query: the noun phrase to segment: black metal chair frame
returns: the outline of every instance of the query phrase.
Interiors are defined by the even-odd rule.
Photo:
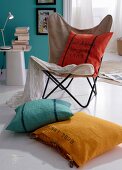
[[[71,83],[73,79],[74,78],[71,78],[71,79],[66,87],[62,84],[68,80],[68,78],[72,77],[72,75],[73,74],[68,74],[61,82],[52,74],[48,71],[47,70],[43,70],[43,71],[47,76],[48,77],[45,87],[42,97],[44,99],[48,98],[57,88],[61,88],[61,89],[66,91],[74,100],[77,104],[84,108],[86,108],[89,104],[94,93],[95,97],[97,94],[97,90],[96,86],[97,78],[99,77],[93,78],[95,77],[92,77],[93,81],[93,83],[91,82],[89,77],[86,77],[87,80],[91,88],[91,92],[90,93],[87,101],[85,105],[83,105],[71,94],[67,88],[68,88]],[[56,85],[57,86],[46,95],[47,88],[48,86],[49,80],[53,80],[51,81],[54,82]]]

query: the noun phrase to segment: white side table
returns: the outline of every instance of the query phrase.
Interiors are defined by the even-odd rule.
[[[17,86],[21,86],[25,85],[26,76],[25,67],[24,52],[30,51],[31,47],[29,49],[25,50],[17,50],[13,49],[7,50],[0,50],[2,52],[6,52],[6,71],[7,69],[6,74],[6,84],[11,86],[12,85]]]

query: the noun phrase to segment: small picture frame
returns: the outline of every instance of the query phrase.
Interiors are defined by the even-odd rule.
[[[39,5],[55,5],[56,4],[56,0],[36,0],[36,4]]]
[[[56,8],[37,8],[36,11],[36,29],[37,35],[47,35],[48,33],[47,26],[47,22],[49,15],[54,14],[52,13],[56,12]]]

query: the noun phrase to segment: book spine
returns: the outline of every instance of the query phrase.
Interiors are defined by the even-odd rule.
[[[29,36],[29,33],[16,33],[15,31],[14,36]]]
[[[25,40],[29,41],[29,36],[25,37],[27,36],[18,36],[18,40]]]
[[[17,48],[18,47],[22,47],[26,48],[26,45],[13,45],[13,47]]]
[[[29,32],[25,30],[16,30],[15,33],[20,34],[27,34]]]
[[[12,40],[12,45],[29,45],[29,41],[23,40],[18,41],[20,40],[14,40],[13,42]]]
[[[13,45],[13,49],[20,50],[24,50],[29,49],[29,45]]]
[[[28,32],[29,31],[29,27],[16,27],[15,32]]]

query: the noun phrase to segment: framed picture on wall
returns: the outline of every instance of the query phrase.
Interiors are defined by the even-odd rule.
[[[39,5],[55,5],[56,4],[56,0],[36,0],[36,4]]]
[[[37,8],[36,11],[36,25],[37,23],[36,27],[37,35],[47,35],[48,33],[47,26],[47,22],[49,15],[54,14],[52,13],[56,12],[56,8]]]

